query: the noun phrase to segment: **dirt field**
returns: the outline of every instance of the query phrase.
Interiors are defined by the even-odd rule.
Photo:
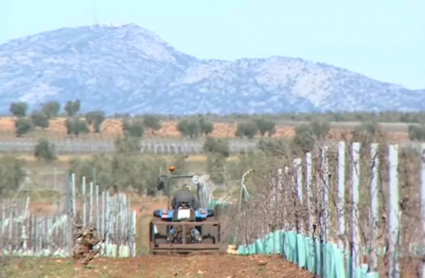
[[[135,258],[112,259],[110,258],[98,258],[92,261],[89,268],[82,268],[74,265],[72,261],[67,259],[17,259],[11,262],[3,271],[7,272],[8,278],[31,278],[35,277],[56,278],[155,278],[183,277],[190,278],[242,278],[259,277],[282,278],[308,278],[314,276],[306,271],[301,270],[295,265],[288,262],[277,256],[254,256],[246,257],[222,254],[217,255],[175,256],[147,256]]]
[[[122,133],[122,121],[119,119],[106,119],[102,126],[102,135],[92,133],[83,137],[93,139],[101,137],[114,137]],[[36,136],[40,136],[58,139],[65,138],[67,137],[66,130],[64,122],[65,118],[59,118],[50,121],[50,127],[44,131],[40,131],[36,132]],[[153,134],[149,131],[145,131],[145,137],[157,138],[166,137],[181,137],[177,129],[177,122],[169,121],[163,121],[161,129]],[[229,123],[221,122],[216,122],[214,125],[214,131],[211,135],[218,138],[234,138],[237,125],[237,122]],[[15,127],[14,119],[9,117],[0,118],[0,137],[7,138],[15,137],[14,133]],[[408,140],[408,136],[407,132],[396,124],[391,125],[385,124],[384,128],[389,134],[389,138],[394,141],[404,141]],[[272,136],[275,138],[289,138],[295,135],[294,128],[294,123],[289,124],[277,124],[276,133]],[[339,138],[355,124],[351,122],[351,125],[335,124],[331,131],[331,137],[335,138]]]
[[[180,137],[180,134],[177,129],[177,122],[162,122],[162,127],[159,131],[155,131],[155,135],[150,134],[150,131],[145,131],[145,135],[148,137]],[[115,136],[122,133],[122,120],[118,119],[106,119],[102,126],[102,132],[103,136]],[[214,131],[212,135],[216,137],[234,137],[236,129],[237,123],[215,123]],[[50,133],[54,136],[66,136],[65,119],[63,118],[59,118],[50,121],[50,126],[45,133]],[[9,133],[13,136],[15,128],[14,118],[0,118],[0,130],[5,135]],[[292,128],[283,126],[278,128],[276,135],[278,137],[285,137],[292,136],[294,133]]]

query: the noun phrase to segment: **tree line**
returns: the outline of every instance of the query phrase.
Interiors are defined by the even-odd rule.
[[[59,102],[53,101],[42,104],[40,110],[35,110],[28,116],[28,105],[24,102],[17,102],[11,103],[9,111],[16,117],[15,122],[15,133],[18,138],[37,129],[46,130],[50,125],[50,120],[59,117],[61,110],[61,106]],[[81,100],[68,100],[63,108],[63,111],[66,118],[65,125],[68,135],[77,137],[90,132],[101,133],[102,129],[102,125],[107,117],[103,111],[91,111],[84,114],[80,114],[81,106]],[[123,119],[123,131],[134,137],[142,137],[144,132],[145,127],[149,128],[153,131],[161,128],[160,120],[156,117],[147,115],[141,120],[137,118],[127,118]]]
[[[37,129],[46,130],[50,125],[50,120],[59,117],[61,110],[60,102],[52,101],[42,104],[40,109],[34,111],[28,116],[28,104],[24,102],[17,102],[11,103],[9,111],[16,117],[15,122],[15,133],[18,138]],[[106,118],[104,111],[91,111],[84,114],[80,114],[81,106],[81,100],[69,100],[62,109],[66,118],[65,125],[68,135],[77,137],[88,133],[91,131],[95,133],[101,133],[103,124]],[[124,134],[131,137],[142,138],[146,129],[153,134],[162,128],[162,122],[160,117],[155,115],[132,116],[128,115],[123,115],[122,122],[122,130]],[[210,120],[200,114],[199,116],[180,120],[177,124],[177,129],[183,137],[196,138],[202,136],[207,136],[214,131],[214,123]],[[274,121],[264,119],[260,117],[247,121],[239,122],[235,136],[242,138],[252,138],[259,133],[262,137],[267,134],[270,136],[276,132],[275,127],[276,125]]]
[[[420,123],[425,122],[425,112],[411,112],[389,111],[381,112],[360,111],[356,112],[340,112],[304,113],[306,112],[299,113],[253,114],[236,114],[220,115],[209,113],[203,114],[209,119],[213,121],[222,121],[227,122],[242,121],[246,121],[251,119],[260,117],[265,119],[277,122],[308,122],[316,120],[322,122],[361,122],[372,121],[384,123]],[[194,116],[182,115],[157,115],[161,120],[172,121],[178,121],[192,117]],[[117,113],[112,116],[114,118],[120,118],[127,117],[128,114]]]
[[[316,128],[322,128],[321,126],[317,127],[316,123],[323,123],[329,126],[328,122],[332,120],[339,121],[346,119],[363,122],[364,124],[384,122],[387,120],[414,123],[419,123],[419,125],[415,124],[409,125],[408,129],[410,140],[425,140],[425,113],[386,112],[382,113],[354,112],[356,113],[299,114],[292,114],[290,120],[304,120],[308,122],[312,122]],[[16,117],[15,122],[15,132],[17,137],[30,133],[36,129],[46,130],[50,125],[50,120],[57,118],[61,112],[61,104],[55,101],[50,101],[41,105],[40,109],[34,111],[28,116],[28,104],[24,102],[15,102],[10,105],[10,112]],[[91,111],[84,114],[80,114],[81,106],[81,100],[68,100],[64,106],[62,113],[66,118],[65,125],[68,135],[77,137],[90,132],[98,133],[102,133],[102,125],[107,117],[103,111]],[[243,115],[236,115],[239,119],[235,133],[235,137],[251,139],[258,135],[271,137],[276,131],[276,120],[279,115],[255,115],[251,116]],[[131,137],[142,138],[146,129],[153,134],[162,128],[162,118],[157,115],[148,115],[138,116],[122,115],[122,130],[124,134]],[[180,119],[177,124],[177,129],[182,137],[195,138],[212,134],[214,130],[214,124],[210,115],[199,115]],[[306,125],[298,125],[295,131],[301,132],[305,132]]]
[[[24,102],[15,102],[11,103],[9,110],[15,118],[15,131],[17,138],[30,133],[36,129],[44,130],[50,127],[50,121],[60,116],[61,106],[59,102],[55,101],[50,101],[42,104],[40,109],[34,111],[28,115],[28,104]],[[89,132],[91,128],[95,132],[99,133],[101,130],[101,126],[106,117],[104,111],[93,111],[85,114],[85,118],[83,121],[78,114],[81,108],[81,103],[78,99],[74,101],[68,101],[63,108],[66,116],[65,126],[67,130],[67,134],[77,136]]]

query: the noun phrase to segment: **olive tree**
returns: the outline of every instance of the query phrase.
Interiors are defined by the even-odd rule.
[[[128,134],[128,136],[139,138],[140,138],[143,136],[144,132],[144,124],[142,120],[136,119],[125,119],[124,118],[122,127],[124,134]]]
[[[27,115],[28,105],[26,102],[14,102],[10,104],[10,106],[9,111],[16,117],[24,117]]]
[[[321,140],[325,139],[328,134],[330,129],[330,125],[326,122],[321,122],[315,121],[308,124],[303,124],[295,127],[295,136],[292,142],[296,147],[298,147],[304,151],[312,151],[316,143]]]
[[[21,117],[15,120],[15,132],[17,137],[21,137],[22,135],[30,133],[33,129],[32,121],[28,118],[24,117]]]
[[[0,196],[6,191],[16,191],[22,183],[26,176],[25,167],[25,161],[17,158],[14,156],[9,155],[0,157]]]
[[[59,102],[55,101],[50,101],[43,104],[42,107],[41,111],[49,118],[47,119],[52,119],[56,118],[59,114],[60,109],[60,105]]]
[[[101,132],[101,127],[106,117],[105,118],[105,113],[102,111],[92,111],[85,114],[86,121],[88,125],[93,127],[94,131],[94,132],[99,133]]]
[[[160,118],[152,115],[145,115],[143,118],[143,122],[145,127],[149,129],[150,129],[152,134],[155,134],[155,131],[157,131],[161,129],[162,125]]]
[[[200,129],[201,133],[207,136],[213,132],[214,130],[214,123],[212,121],[204,119],[203,117],[200,117],[199,122]]]
[[[37,144],[34,151],[34,156],[35,156],[37,160],[52,161],[56,160],[57,159],[55,145],[46,139],[40,139]]]
[[[67,134],[70,135],[74,135],[77,137],[81,134],[87,134],[89,131],[89,127],[86,121],[82,120],[78,118],[69,118],[65,121],[65,125],[67,130]]]
[[[80,110],[81,106],[81,104],[80,100],[76,100],[74,101],[68,101],[65,106],[64,109],[68,116],[69,117],[75,117]]]
[[[201,130],[200,127],[199,121],[195,120],[190,120],[184,119],[177,124],[177,128],[181,135],[185,137],[188,137],[193,138],[198,137],[199,134]]]
[[[242,123],[238,123],[237,128],[235,135],[240,138],[244,138],[253,139],[256,134],[258,133],[258,125],[254,122],[240,122]]]
[[[44,112],[38,111],[33,111],[31,115],[32,126],[33,125],[35,127],[39,127],[44,129],[49,127],[50,123],[49,122],[49,118]]]
[[[276,127],[275,129],[276,123],[273,121],[261,118],[256,118],[258,119],[254,119],[254,121],[257,125],[259,132],[263,138],[267,133],[270,138],[276,131]]]

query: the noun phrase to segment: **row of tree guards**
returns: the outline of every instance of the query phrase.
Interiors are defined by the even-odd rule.
[[[74,173],[70,179],[63,209],[46,215],[35,215],[30,210],[30,197],[5,201],[0,205],[0,245],[3,255],[32,256],[46,256],[50,255],[68,257],[72,255],[74,227],[76,219],[85,227],[92,224],[96,226],[98,236],[104,240],[99,246],[101,256],[122,257],[136,256],[136,212],[132,210],[130,200],[126,194],[122,193],[112,194],[108,191],[99,192],[99,186],[92,183],[86,183],[86,178],[82,178],[80,191],[77,187]]]

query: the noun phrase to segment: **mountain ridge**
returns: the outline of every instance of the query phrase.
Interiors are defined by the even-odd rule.
[[[44,32],[13,40],[0,46],[0,112],[7,112],[11,101],[27,101],[33,108],[44,101],[57,100],[63,104],[70,99],[81,99],[82,111],[103,110],[107,113],[144,113],[177,114],[212,113],[218,114],[347,111],[380,111],[393,110],[416,111],[424,110],[425,90],[411,90],[399,85],[378,81],[361,74],[327,64],[283,56],[273,56],[266,58],[244,58],[232,60],[210,59],[200,59],[177,50],[155,33],[133,24],[115,26],[101,25],[63,28]]]

